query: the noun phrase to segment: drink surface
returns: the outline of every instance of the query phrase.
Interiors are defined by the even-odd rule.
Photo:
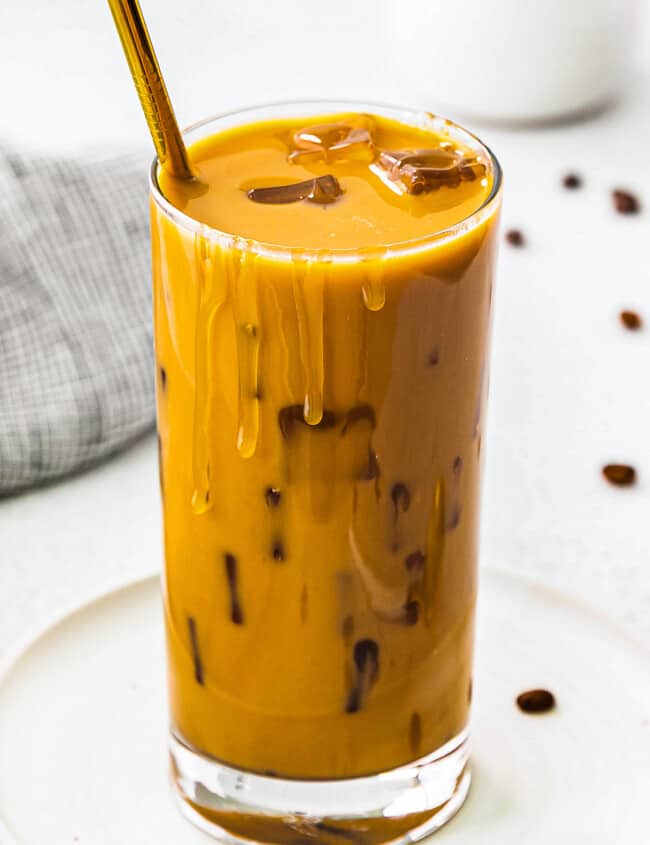
[[[468,217],[480,207],[490,193],[493,177],[485,157],[432,129],[407,126],[387,118],[368,115],[342,114],[262,123],[231,129],[196,143],[190,154],[199,179],[207,186],[207,191],[198,195],[192,188],[159,172],[161,191],[177,207],[192,217],[219,230],[264,242],[314,249],[339,249],[386,245],[437,233]],[[254,202],[248,196],[249,190],[289,185],[334,175],[343,194],[333,202]],[[407,162],[396,161],[396,155],[411,153]],[[412,183],[422,173],[422,181]]]
[[[172,725],[198,751],[240,768],[286,777],[343,778],[385,771],[433,752],[465,729],[470,699],[480,465],[497,209],[448,238],[414,250],[392,249],[387,245],[426,237],[463,220],[485,204],[495,178],[487,154],[448,142],[446,136],[369,115],[337,115],[256,124],[216,134],[190,148],[190,156],[208,191],[198,192],[159,175],[161,189],[174,206],[236,238],[212,237],[171,219],[156,201],[151,202],[160,453],[166,553],[165,593]],[[300,249],[277,257],[255,247],[251,239]],[[358,261],[332,261],[325,248],[359,250]]]

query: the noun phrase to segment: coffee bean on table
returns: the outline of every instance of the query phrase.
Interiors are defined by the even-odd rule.
[[[538,688],[522,692],[516,699],[517,705],[522,712],[529,714],[541,714],[549,712],[555,708],[556,702],[553,693],[545,689]]]
[[[525,243],[525,239],[523,234],[521,230],[515,229],[509,229],[505,234],[506,242],[512,246],[517,247],[522,247]]]
[[[582,187],[582,179],[577,173],[571,172],[566,174],[563,178],[562,183],[565,188],[570,190],[574,190]]]
[[[636,195],[628,191],[620,189],[616,189],[612,191],[612,198],[615,210],[619,213],[628,215],[638,213],[640,210],[640,203]]]
[[[622,324],[627,330],[636,331],[642,327],[642,320],[640,316],[637,312],[629,310],[623,310],[619,316]]]
[[[636,471],[634,467],[630,465],[620,464],[608,464],[603,467],[602,472],[605,479],[611,484],[617,486],[629,486],[634,484],[636,480]]]

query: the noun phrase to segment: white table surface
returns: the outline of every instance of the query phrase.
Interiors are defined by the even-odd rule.
[[[521,226],[529,243],[524,250],[503,247],[498,278],[481,562],[525,574],[577,596],[627,627],[633,636],[650,644],[650,191],[650,62],[617,107],[591,120],[573,125],[527,130],[477,128],[502,160],[506,175],[505,226]],[[371,0],[355,3],[331,0],[327,18],[316,4],[243,0],[229,4],[205,0],[143,1],[182,124],[212,112],[265,100],[331,95],[393,101],[436,108],[435,91],[429,103],[411,103],[396,73],[375,47],[381,31]],[[0,502],[0,655],[50,616],[106,588],[159,568],[161,549],[155,442],[149,437],[102,467],[56,485]],[[0,138],[34,149],[78,149],[146,145],[144,125],[104,2],[31,2],[0,5],[0,76],[3,80]],[[609,461],[633,462],[641,473],[634,490],[612,489],[600,479],[600,466]],[[624,218],[613,213],[608,191],[619,184],[639,191],[646,209],[641,216]],[[647,329],[635,335],[618,327],[617,313],[624,305],[640,310],[648,321]],[[585,176],[585,189],[571,193],[560,188],[561,175],[571,167]],[[335,45],[329,59],[318,46],[329,38]]]

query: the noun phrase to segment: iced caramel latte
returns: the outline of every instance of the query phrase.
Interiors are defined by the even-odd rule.
[[[430,115],[367,110],[319,112],[313,107],[214,125],[187,139],[197,183],[176,182],[159,168],[153,175],[152,230],[160,467],[166,553],[165,600],[172,729],[177,747],[273,790],[273,782],[363,781],[421,760],[424,767],[464,746],[471,696],[481,456],[499,196],[499,168],[489,151],[465,131]],[[238,838],[277,842],[382,842],[433,819],[447,799],[407,805],[404,814],[303,813],[297,808],[263,814],[213,798],[220,790],[202,781],[203,790],[180,788],[184,799],[201,817]],[[180,756],[174,761],[176,782],[184,781]],[[465,755],[452,788],[465,776]]]

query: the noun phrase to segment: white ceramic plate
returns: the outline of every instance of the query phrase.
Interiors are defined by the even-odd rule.
[[[436,845],[629,845],[650,842],[650,657],[610,624],[561,595],[503,573],[488,570],[483,574],[479,621],[474,730],[474,782],[468,803],[454,821],[434,837]],[[101,597],[48,629],[14,659],[0,680],[0,842],[5,845],[183,845],[210,841],[180,818],[169,795],[166,773],[166,730],[162,624],[157,580],[152,578]],[[556,692],[559,706],[553,714],[529,717],[517,711],[513,700],[520,691],[540,685]]]

